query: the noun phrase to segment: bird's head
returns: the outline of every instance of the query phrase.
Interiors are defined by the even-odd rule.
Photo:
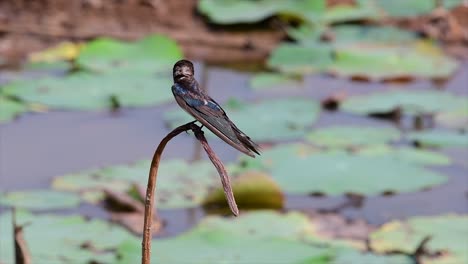
[[[173,76],[174,82],[177,82],[185,78],[188,79],[193,78],[194,73],[194,69],[193,65],[190,61],[186,60],[180,60],[174,65],[173,70]]]

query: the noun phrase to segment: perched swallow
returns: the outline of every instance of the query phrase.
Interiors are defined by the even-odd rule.
[[[174,85],[172,87],[172,91],[175,98],[180,107],[181,107],[198,121],[228,144],[249,156],[255,157],[254,153],[259,154],[259,146],[250,139],[247,135],[237,128],[235,124],[230,120],[221,106],[217,103],[202,90],[194,77],[194,68],[192,63],[187,60],[180,60],[174,65],[173,72]]]

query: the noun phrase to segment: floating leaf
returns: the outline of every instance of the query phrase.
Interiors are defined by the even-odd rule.
[[[360,0],[353,5],[336,5],[328,8],[325,0],[314,0],[310,1],[294,0],[279,1],[275,0],[263,0],[259,1],[237,0],[238,1],[226,0],[219,1],[211,0],[203,0],[199,2],[198,9],[201,13],[205,15],[213,22],[219,24],[254,23],[259,22],[273,16],[278,15],[280,18],[301,20],[313,23],[328,23],[349,21],[375,17],[376,10],[372,4],[366,1]]]
[[[454,95],[448,92],[432,90],[426,91],[418,90],[420,91],[392,90],[390,91],[378,92],[368,95],[351,96],[340,105],[340,109],[357,114],[372,114],[389,113],[397,109],[399,109],[408,114],[414,114],[433,113],[457,109],[467,104],[468,98]]]
[[[270,176],[261,172],[252,171],[248,172],[245,172],[238,176],[231,182],[235,199],[236,199],[237,204],[241,209],[256,208],[282,208],[284,203],[284,198],[279,186],[276,184]],[[216,205],[222,207],[222,208],[227,206],[225,195],[222,186],[220,185],[208,194],[204,199],[203,204],[209,206]]]
[[[280,44],[277,48],[273,50],[268,59],[267,64],[270,68],[286,73],[302,75],[310,73],[313,73],[324,70],[332,64],[332,50],[330,46],[317,43],[304,46],[293,44]]]
[[[436,8],[439,1],[430,1],[408,0],[395,0],[391,1],[383,0],[377,0],[378,6],[384,10],[387,15],[397,17],[408,17],[417,16],[429,13]],[[462,4],[464,0],[444,0],[440,1],[443,7],[447,8],[451,8],[458,5]]]
[[[374,127],[352,126],[331,126],[329,127],[320,128],[307,135],[307,140],[317,145],[331,147],[341,147],[362,146],[383,143],[394,141],[399,139],[400,135],[399,131],[393,128],[387,127]]]
[[[361,43],[365,42],[369,43],[380,44],[392,45],[399,44],[407,44],[412,43],[417,40],[417,35],[413,32],[400,29],[395,27],[387,26],[368,26],[346,25],[339,25],[331,28],[334,35],[334,38],[332,44],[335,46],[344,46],[355,43]]]
[[[423,146],[434,147],[464,147],[468,146],[468,135],[467,133],[448,131],[431,130],[429,131],[413,132],[408,134],[407,137],[408,139],[417,143]]]
[[[161,77],[152,74],[135,72],[131,74],[125,74],[118,72],[97,75],[95,74],[80,72],[61,78],[48,77],[34,80],[26,80],[12,83],[4,87],[4,93],[18,97],[26,101],[30,102],[43,104],[56,109],[68,109],[89,110],[111,108],[113,103],[111,99],[115,98],[121,106],[127,106],[131,107],[152,105],[166,102],[172,99],[172,95],[170,89],[172,82],[169,78]]]
[[[299,138],[305,133],[306,127],[312,124],[316,119],[320,110],[320,105],[314,100],[298,98],[288,98],[284,99],[265,100],[255,104],[227,104],[224,108],[227,114],[235,124],[255,141],[272,141]],[[165,114],[165,118],[169,123],[171,127],[175,127],[194,119],[180,109],[176,109]]]
[[[295,144],[290,147],[284,146],[276,147],[263,152],[259,159],[262,165],[271,172],[272,176],[285,192],[301,194],[320,193],[331,195],[339,195],[347,193],[355,193],[367,195],[374,195],[386,192],[411,192],[443,183],[448,179],[444,176],[408,162],[399,161],[389,156],[379,156],[373,157],[349,154],[341,151],[317,152],[312,150],[307,152],[307,147],[301,147],[305,150],[300,151],[300,145]]]
[[[447,165],[451,164],[451,160],[446,156],[440,153],[422,149],[406,147],[392,147],[385,145],[373,145],[359,150],[358,154],[362,156],[385,156],[399,161],[412,163],[424,165]]]
[[[379,255],[368,252],[361,252],[354,250],[343,250],[338,253],[336,258],[330,263],[337,264],[347,264],[351,263],[368,264],[410,264],[414,263],[414,260],[408,256],[400,254],[383,255]]]
[[[24,237],[27,242],[33,263],[88,263],[92,262],[107,263],[115,263],[117,256],[112,250],[119,244],[128,239],[132,238],[131,234],[122,228],[108,223],[101,220],[95,220],[87,221],[83,217],[79,216],[39,215],[33,215],[26,213],[19,212],[17,215],[17,222],[21,225],[26,224],[23,231]],[[11,217],[11,213],[3,213],[0,217],[0,228],[2,231],[0,238],[0,262],[5,263],[14,263]]]
[[[309,233],[310,224],[305,216],[295,213],[283,215],[272,212],[261,212],[257,213],[244,214],[235,221],[216,217],[208,217],[192,230],[175,238],[153,240],[153,247],[160,249],[160,253],[153,256],[154,261],[160,263],[287,263],[308,263],[327,264],[333,255],[334,249],[306,244],[299,241],[300,236]],[[131,263],[138,262],[141,257],[141,243],[137,240],[131,240],[121,245],[118,253],[123,257],[120,263]]]
[[[291,76],[286,75],[278,73],[261,73],[254,76],[250,79],[250,86],[255,90],[259,90],[268,89],[274,87],[285,86],[293,84],[298,82],[298,80]]]
[[[371,234],[370,241],[372,248],[378,252],[390,252],[399,251],[409,254],[414,253],[423,240],[429,237],[430,239],[425,246],[426,250],[433,253],[441,252],[447,252],[432,258],[423,255],[422,263],[430,263],[434,264],[439,263],[468,263],[468,252],[466,249],[466,237],[468,237],[468,215],[446,215],[444,216],[420,217],[415,217],[411,218],[406,221],[395,221],[384,224],[380,229]]]
[[[414,43],[401,45],[394,45],[370,43],[356,43],[338,47],[335,51],[335,62],[326,70],[336,75],[348,77],[364,77],[373,80],[389,80],[403,77],[430,78],[447,78],[454,73],[458,66],[457,61],[443,55],[442,51],[438,47],[433,44],[428,42],[419,41]]]
[[[159,71],[167,71],[167,69],[171,69],[174,62],[182,58],[182,51],[175,41],[162,35],[152,35],[132,43],[119,41],[107,38],[99,38],[84,45],[82,48],[76,61],[80,66],[97,72],[108,71],[124,71],[153,73]],[[159,87],[155,85],[152,87]]]
[[[28,108],[23,104],[19,102],[11,100],[7,98],[0,95],[0,123],[2,123],[10,121],[20,114],[24,113],[24,112],[28,111]]]
[[[16,207],[20,208],[42,210],[51,210],[56,209],[69,208],[78,206],[80,202],[80,198],[74,194],[70,193],[61,192],[44,190],[36,190],[34,191],[23,191],[11,192],[0,195],[0,205],[12,207]]]
[[[158,189],[156,193],[157,204],[159,209],[172,208],[182,208],[200,205],[210,189],[215,187],[221,184],[218,175],[210,161],[201,161],[190,163],[180,160],[163,160],[159,168],[158,177]],[[86,193],[86,191],[93,190],[100,191],[105,188],[120,192],[128,190],[134,182],[135,183],[146,186],[148,177],[148,173],[150,164],[149,161],[140,161],[132,165],[120,165],[108,167],[102,169],[67,175],[54,179],[52,186],[57,189]]]

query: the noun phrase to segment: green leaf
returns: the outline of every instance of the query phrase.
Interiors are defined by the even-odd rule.
[[[412,163],[424,165],[447,165],[451,164],[451,160],[446,156],[440,153],[422,149],[406,147],[392,147],[385,145],[373,145],[360,149],[358,152],[359,155],[364,156],[385,156],[399,161]]]
[[[368,264],[412,264],[415,262],[410,257],[405,255],[399,254],[379,255],[368,252],[360,252],[356,250],[346,249],[340,251],[335,259],[330,263],[335,264],[347,264],[351,263]]]
[[[118,245],[124,241],[133,238],[131,234],[122,228],[108,223],[101,220],[94,220],[86,221],[84,217],[78,216],[40,215],[33,215],[19,211],[16,218],[19,225],[25,225],[23,232],[26,243],[32,259],[32,263],[88,263],[92,262],[107,263],[115,263],[117,256],[112,250]],[[13,234],[11,220],[11,213],[3,213],[0,217],[0,228],[2,231],[0,238],[0,262],[5,263],[14,263],[13,246]]]
[[[307,46],[303,46],[294,44],[281,44],[273,50],[267,62],[268,67],[284,73],[302,75],[322,71],[327,68],[332,64],[332,48],[324,44],[317,43],[315,44],[311,44]]]
[[[409,0],[395,0],[391,1],[383,0],[376,0],[378,5],[384,10],[387,15],[397,17],[408,17],[417,16],[429,13],[437,7],[437,1],[431,1]],[[458,5],[462,4],[464,0],[443,0],[441,2],[444,8],[451,8]]]
[[[16,207],[20,208],[40,210],[50,210],[66,208],[70,208],[78,206],[80,202],[80,198],[74,194],[70,193],[61,192],[45,190],[35,190],[33,191],[24,191],[10,192],[0,195],[0,205],[12,207]]]
[[[0,95],[0,124],[6,122],[8,122],[12,120],[19,115],[23,113],[28,111],[28,108],[23,104],[19,102],[11,100],[7,98]]]
[[[330,28],[334,34],[333,44],[337,46],[343,46],[355,43],[369,43],[391,45],[399,45],[407,43],[413,43],[418,39],[416,34],[413,32],[400,29],[395,27],[387,26],[368,26],[346,25],[340,25]]]
[[[422,146],[433,147],[464,147],[468,146],[468,133],[464,132],[442,131],[436,130],[432,130],[428,131],[414,132],[408,134],[407,137],[410,140],[416,142]]]
[[[310,224],[305,216],[296,213],[292,213],[284,215],[273,212],[259,212],[257,213],[243,214],[234,220],[217,217],[209,217],[205,219],[189,232],[174,238],[160,239],[153,241],[153,247],[158,248],[160,253],[153,256],[154,263],[289,263],[311,263],[324,264],[329,262],[333,255],[334,249],[306,244],[299,241],[300,237],[310,232]],[[137,240],[131,240],[121,245],[118,252],[123,258],[120,263],[131,263],[138,262],[141,257],[141,243]]]
[[[290,146],[286,145],[272,148],[271,150],[264,151],[258,159],[262,166],[270,171],[273,178],[285,192],[299,194],[321,193],[329,195],[339,195],[347,193],[356,193],[366,195],[374,195],[386,192],[409,192],[426,188],[446,182],[447,178],[440,174],[421,167],[413,163],[397,160],[389,156],[377,156],[373,157],[357,155],[353,155],[340,151],[318,152],[314,150],[307,150],[307,146],[302,146],[295,144]]]
[[[39,103],[57,109],[93,110],[111,108],[113,103],[111,98],[115,98],[121,106],[130,107],[155,105],[170,101],[173,97],[170,91],[172,83],[171,79],[147,73],[134,72],[130,73],[112,72],[104,74],[93,74],[80,72],[61,78],[48,77],[35,80],[26,80],[12,83],[3,88],[5,94],[16,96],[26,101],[34,103]]]
[[[298,80],[294,77],[278,73],[261,73],[253,76],[250,80],[250,86],[255,90],[259,90],[270,89],[270,88],[286,86],[293,84],[298,83]]]
[[[228,116],[236,125],[240,129],[255,141],[273,141],[300,138],[306,132],[306,128],[312,124],[316,119],[320,110],[320,105],[314,100],[298,98],[287,98],[281,99],[265,100],[258,103],[248,104],[241,104],[235,107],[228,104],[224,108]],[[176,109],[165,113],[165,118],[169,123],[170,127],[176,127],[194,119],[180,109]]]
[[[314,131],[306,136],[307,140],[319,146],[334,147],[341,147],[362,146],[396,141],[400,138],[400,134],[398,130],[390,127],[374,127],[352,126],[331,126],[314,130]]]
[[[215,187],[221,184],[217,172],[210,161],[200,161],[191,163],[181,160],[163,160],[160,165],[158,173],[158,189],[156,193],[157,205],[159,209],[178,208],[194,207],[200,205],[210,189]],[[108,167],[92,171],[87,171],[64,176],[54,179],[52,185],[54,189],[73,191],[82,193],[91,190],[101,191],[104,187],[119,192],[126,191],[135,183],[146,186],[148,177],[148,173],[150,165],[150,161],[144,160],[131,165],[120,165]]]
[[[407,114],[418,114],[442,112],[457,109],[467,104],[468,98],[454,95],[448,92],[433,90],[420,90],[416,91],[398,90],[390,90],[392,91],[378,92],[368,95],[363,95],[353,96],[344,101],[340,106],[340,109],[349,112],[359,114],[368,114],[389,113],[397,109],[399,109]]]
[[[442,216],[418,217],[411,218],[406,221],[393,221],[385,224],[378,230],[372,233],[370,237],[370,241],[372,248],[378,252],[400,251],[409,254],[413,253],[425,238],[430,237],[430,240],[425,244],[425,249],[430,252],[447,252],[433,258],[423,256],[423,263],[430,263],[434,264],[439,263],[466,263],[468,260],[468,252],[466,249],[466,237],[468,237],[468,215],[444,215]]]
[[[151,35],[133,43],[120,41],[107,38],[99,38],[84,45],[81,50],[76,61],[79,66],[98,72],[109,71],[124,71],[153,73],[159,71],[159,72],[171,69],[174,62],[182,58],[182,51],[175,41],[162,35]]]
[[[454,73],[458,66],[457,61],[449,57],[443,55],[441,49],[429,42],[420,41],[409,44],[393,45],[374,43],[356,43],[343,46],[337,47],[335,51],[335,61],[327,70],[333,74],[347,77],[362,76],[374,80],[389,80],[395,78],[407,77],[424,78],[448,78]]]

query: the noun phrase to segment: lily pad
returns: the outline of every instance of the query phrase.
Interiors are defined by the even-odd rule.
[[[400,138],[400,134],[398,130],[390,127],[373,127],[351,126],[331,126],[329,127],[319,128],[306,136],[307,140],[319,146],[334,147],[353,147],[370,145],[395,141]]]
[[[357,76],[379,81],[406,77],[427,78],[447,78],[454,73],[458,66],[457,61],[444,55],[438,47],[429,42],[419,41],[409,44],[392,46],[387,44],[365,43],[357,43],[339,47],[335,51],[335,60],[333,64],[328,67],[327,71],[338,76],[353,77]]]
[[[316,43],[305,46],[294,44],[281,44],[273,50],[267,62],[268,67],[284,73],[291,74],[301,75],[323,71],[332,64],[332,50],[330,46],[324,44]]]
[[[231,120],[243,131],[255,141],[273,141],[300,138],[306,132],[306,128],[314,122],[318,116],[320,109],[320,105],[314,100],[298,98],[286,98],[282,99],[265,100],[258,103],[248,104],[232,101],[223,107]],[[193,120],[193,118],[180,109],[176,109],[165,114],[165,118],[169,123],[171,127],[175,127]]]
[[[361,42],[376,43],[390,45],[399,44],[412,43],[417,39],[417,35],[413,32],[400,29],[395,27],[387,26],[368,26],[346,25],[341,25],[330,28],[334,35],[334,38],[332,44],[335,46],[342,46],[358,42],[363,43]]]
[[[407,137],[408,139],[417,143],[420,145],[430,147],[464,147],[468,146],[468,133],[464,132],[445,131],[437,130],[432,130],[428,131],[414,132],[408,134]]]
[[[125,74],[118,72],[114,72],[103,74],[93,74],[84,72],[80,72],[61,78],[48,77],[35,80],[25,80],[12,83],[5,86],[3,90],[5,94],[16,96],[28,102],[39,103],[57,109],[93,110],[100,109],[111,108],[116,100],[119,105],[133,107],[160,104],[172,100],[172,95],[170,89],[172,82],[170,78],[162,77],[148,73],[132,72],[132,74]]]
[[[28,107],[21,103],[16,101],[11,100],[0,95],[0,123],[8,122],[12,120],[17,116],[23,113],[28,111]]]
[[[407,147],[391,147],[387,145],[373,145],[360,149],[358,152],[359,155],[364,156],[385,156],[402,162],[406,162],[424,165],[438,165],[442,166],[451,164],[450,158],[440,153],[423,149]]]
[[[430,1],[408,0],[396,0],[392,1],[382,0],[377,0],[377,3],[380,8],[382,8],[387,15],[397,17],[406,17],[417,16],[429,13],[436,8],[439,1]],[[444,8],[451,8],[462,4],[464,0],[444,0],[440,2]]]
[[[341,250],[331,263],[336,264],[347,264],[351,263],[368,264],[410,264],[414,263],[414,260],[408,256],[401,254],[381,255],[375,254],[368,252],[360,252],[356,250]]]
[[[153,240],[153,247],[159,249],[160,253],[153,256],[154,262],[161,263],[286,263],[316,263],[323,264],[328,263],[335,249],[305,244],[299,241],[301,236],[309,232],[310,224],[305,216],[295,213],[283,215],[273,212],[260,212],[256,213],[244,214],[235,221],[218,217],[207,217],[192,230],[175,238]],[[120,263],[132,263],[139,261],[141,253],[141,244],[137,239],[123,243],[119,249],[119,253],[123,258]]]
[[[235,1],[231,0],[224,0],[220,1],[210,0],[203,0],[199,2],[198,10],[209,18],[211,22],[218,24],[255,23],[273,16],[278,16],[287,20],[291,18],[297,20],[305,21],[311,23],[320,23],[324,24],[328,23],[350,21],[375,17],[375,7],[370,2],[361,0],[355,1],[355,5],[336,5],[331,7],[327,7],[326,0],[314,0],[310,1],[294,0],[279,1],[275,0],[265,0],[257,1],[239,0]]]
[[[157,188],[155,193],[157,201],[156,203],[159,209],[192,207],[200,205],[207,194],[209,190],[221,184],[217,172],[210,161],[201,161],[190,163],[180,160],[163,160],[159,168],[158,177]],[[119,192],[126,191],[135,183],[146,187],[150,162],[146,161],[140,161],[132,165],[119,165],[82,173],[76,173],[72,175],[67,175],[54,179],[52,185],[55,189],[73,191],[84,193],[89,190],[101,191],[104,187]]]
[[[368,95],[363,95],[353,96],[344,101],[340,106],[340,109],[349,112],[359,114],[374,114],[389,113],[397,109],[401,110],[407,114],[413,114],[434,113],[458,109],[467,104],[468,98],[454,95],[448,92],[433,90],[420,90],[416,91],[396,90],[392,90],[384,92],[378,92]]]
[[[445,215],[443,216],[415,217],[411,218],[406,221],[395,221],[384,224],[380,229],[371,234],[370,239],[370,244],[375,251],[380,252],[400,251],[409,254],[413,253],[424,239],[430,237],[430,240],[426,243],[425,249],[433,254],[438,252],[443,254],[431,258],[423,255],[423,263],[430,263],[434,264],[439,263],[464,263],[468,262],[468,253],[466,249],[466,237],[468,237],[468,215]]]
[[[258,90],[269,89],[269,88],[285,86],[297,84],[298,82],[297,78],[290,76],[278,73],[259,73],[261,74],[257,74],[250,79],[250,85],[254,90]]]
[[[135,42],[124,42],[107,38],[99,38],[84,45],[81,49],[76,61],[78,65],[86,69],[98,72],[109,71],[116,71],[123,72],[127,71],[136,72],[144,72],[149,73],[165,71],[172,68],[174,62],[182,58],[183,54],[180,48],[174,40],[161,35],[152,35]],[[152,87],[158,87],[156,84]]]
[[[45,190],[36,190],[34,191],[24,191],[10,192],[0,195],[0,205],[12,207],[16,207],[20,208],[40,210],[50,210],[57,209],[70,208],[78,206],[80,202],[80,197],[72,193],[61,192]]]
[[[112,251],[117,245],[133,237],[129,232],[115,225],[110,224],[101,220],[92,220],[88,221],[80,216],[37,215],[22,212],[18,212],[16,217],[19,225],[26,224],[23,230],[24,238],[27,244],[33,263],[88,263],[92,262],[107,263],[115,263],[117,259],[117,255]],[[3,213],[0,217],[0,228],[2,231],[2,236],[0,236],[0,262],[5,263],[14,263],[13,234],[11,218],[11,213]]]
[[[330,195],[339,195],[347,193],[356,193],[366,195],[374,195],[389,192],[410,192],[426,188],[446,182],[447,178],[440,174],[429,170],[415,164],[396,160],[388,156],[377,156],[373,157],[349,154],[341,151],[317,152],[312,150],[308,152],[306,146],[303,147],[304,151],[299,151],[299,145],[294,145],[288,148],[284,146],[265,151],[259,158],[259,162],[269,171],[274,179],[286,193],[302,194],[319,193]]]

